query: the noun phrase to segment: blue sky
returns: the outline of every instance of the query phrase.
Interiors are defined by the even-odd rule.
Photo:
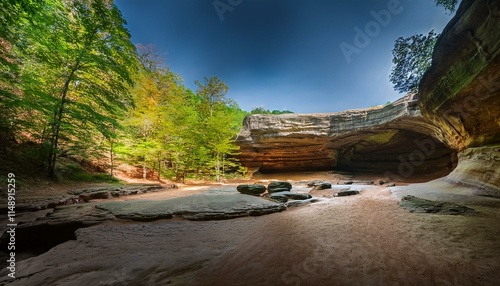
[[[152,44],[163,54],[170,69],[181,76],[187,88],[197,89],[193,81],[216,75],[230,87],[227,97],[236,101],[242,109],[249,111],[257,106],[271,109],[288,109],[298,113],[331,112],[373,106],[397,99],[403,95],[394,91],[389,79],[394,41],[399,37],[428,32],[432,29],[440,33],[451,17],[440,7],[436,7],[432,0],[383,0],[379,1],[343,0],[172,0],[115,0],[116,5],[122,12],[132,36],[133,43]]]

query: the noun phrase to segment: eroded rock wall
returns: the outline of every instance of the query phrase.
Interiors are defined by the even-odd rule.
[[[499,154],[500,136],[500,0],[463,0],[455,16],[446,27],[438,41],[433,55],[432,66],[422,79],[418,92],[419,104],[424,118],[439,129],[436,137],[455,150],[459,151],[457,168],[445,180],[474,186],[478,188],[478,194],[500,197],[500,158]]]
[[[458,154],[458,165],[446,178],[446,180],[455,183],[478,187],[477,195],[482,195],[496,197],[500,197],[500,145],[496,145],[494,146],[487,146],[471,148],[466,149]]]
[[[455,16],[443,31],[434,51],[431,68],[424,76],[421,82],[418,95],[419,103],[423,116],[441,131],[435,134],[440,140],[455,149],[460,151],[470,147],[476,147],[500,142],[500,0],[463,0]]]
[[[420,158],[411,158],[408,156],[419,149],[419,143],[430,139],[435,150],[426,156],[426,162],[413,164],[414,170],[411,175],[418,174],[421,169],[427,172],[437,172],[441,175],[445,175],[442,170],[451,171],[451,151],[443,144],[432,138],[431,134],[438,131],[421,116],[413,95],[409,95],[389,105],[334,113],[318,114],[252,115],[247,117],[237,140],[241,153],[240,159],[243,164],[253,170],[264,172],[324,170],[338,169],[339,170],[383,173],[387,171],[396,172],[402,163]]]
[[[500,197],[500,163],[498,152],[500,141],[500,0],[463,0],[456,14],[441,34],[434,51],[431,67],[421,81],[418,94],[406,96],[390,105],[328,114],[253,115],[246,118],[237,141],[241,149],[241,162],[252,170],[269,171],[280,171],[326,169],[347,170],[357,172],[379,172],[403,179],[422,174],[432,175],[436,177],[448,175],[446,179],[453,182],[476,186],[481,194]]]

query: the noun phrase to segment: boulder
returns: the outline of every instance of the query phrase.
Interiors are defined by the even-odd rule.
[[[256,184],[243,184],[237,186],[237,191],[243,194],[250,195],[259,196],[265,192],[266,191],[266,187],[264,185]]]
[[[357,190],[344,190],[339,192],[338,191],[337,196],[341,197],[342,196],[350,196],[359,194],[359,191]]]
[[[313,197],[309,194],[305,193],[297,193],[286,191],[282,191],[284,192],[280,192],[272,193],[269,198],[274,201],[281,202],[286,202],[289,200],[306,200],[311,198]]]
[[[293,188],[292,187],[291,183],[282,181],[277,181],[275,182],[271,182],[268,186],[268,193],[272,194],[272,193],[289,191]]]
[[[315,197],[333,198],[337,192],[342,191],[348,190],[351,188],[349,187],[334,187],[330,189],[323,189],[321,190],[314,188],[309,193]]]
[[[299,207],[311,204],[319,201],[319,199],[313,198],[309,199],[303,200],[291,200],[285,203],[285,206],[288,208]]]
[[[308,182],[307,186],[310,187],[314,187],[315,190],[319,190],[330,189],[332,188],[332,184],[330,182],[322,181],[310,181],[312,182]]]

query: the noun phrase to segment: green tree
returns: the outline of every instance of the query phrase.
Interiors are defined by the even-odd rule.
[[[103,0],[89,0],[61,1],[54,0],[46,2],[43,7],[43,19],[32,23],[26,22],[21,26],[18,46],[23,55],[23,84],[26,101],[30,103],[48,125],[42,135],[47,141],[47,167],[49,176],[54,176],[56,161],[63,143],[70,145],[78,145],[79,139],[92,137],[93,132],[101,134],[108,140],[116,136],[113,132],[118,125],[117,119],[132,102],[128,94],[128,87],[132,82],[130,76],[136,65],[135,47],[130,43],[130,35],[124,27],[125,21],[115,5]]]
[[[253,108],[250,112],[250,114],[272,114],[276,115],[283,114],[292,114],[293,112],[289,110],[275,110],[271,111],[263,107],[255,107],[257,108]]]
[[[214,76],[209,78],[205,77],[203,84],[196,79],[195,83],[198,87],[197,94],[201,97],[208,107],[209,114],[212,116],[214,107],[219,104],[226,104],[227,100],[225,97],[229,89],[227,85],[218,78]]]
[[[437,6],[443,6],[447,12],[452,13],[455,11],[458,1],[459,0],[435,0]]]
[[[401,92],[416,92],[418,88],[418,85],[424,73],[431,65],[432,54],[438,35],[432,30],[426,35],[421,34],[411,36],[406,38],[400,37],[396,40],[393,51],[392,50],[393,57],[392,61],[394,65],[391,71],[390,80],[393,85],[395,90]]]
[[[211,156],[207,162],[210,168],[214,170],[215,180],[220,181],[224,174],[226,165],[230,165],[231,161],[226,160],[227,157],[235,154],[238,149],[233,141],[239,129],[240,124],[233,124],[237,120],[239,108],[235,102],[225,97],[229,89],[226,84],[216,77],[204,78],[204,85],[197,81],[198,88],[197,93],[200,97],[200,101],[199,110],[202,128],[200,131],[205,145],[208,149]]]
[[[23,129],[27,123],[21,119],[20,114],[25,103],[22,99],[22,87],[20,78],[21,62],[17,53],[17,46],[20,42],[19,37],[22,22],[31,22],[39,19],[43,19],[43,13],[41,13],[43,1],[29,0],[21,0],[17,1],[1,1],[0,4],[0,144],[4,155],[7,151],[7,146],[17,141],[16,134],[22,134],[19,131]],[[25,15],[32,15],[27,19]]]

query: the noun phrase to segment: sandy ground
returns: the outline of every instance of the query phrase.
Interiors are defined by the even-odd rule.
[[[410,213],[397,206],[398,197],[407,193],[420,192],[439,197],[437,188],[444,188],[448,192],[440,198],[460,200],[464,198],[451,195],[456,189],[439,182],[424,185],[411,185],[406,189],[401,187],[393,189],[371,186],[352,186],[362,191],[360,195],[322,200],[316,203],[261,217],[251,217],[220,221],[194,222],[182,220],[165,220],[147,223],[111,222],[77,231],[77,240],[64,243],[39,256],[18,262],[18,277],[25,277],[12,283],[2,278],[6,285],[308,285],[500,285],[500,223],[500,208],[497,199],[479,198],[463,201],[478,212],[472,215],[458,216]],[[149,199],[183,195],[181,190],[141,195]],[[186,188],[188,194],[202,192],[204,188]],[[468,194],[466,189],[457,189],[460,196]]]
[[[246,238],[232,250],[213,261],[186,284],[205,285],[500,285],[500,255],[498,213],[485,213],[475,216],[451,216],[408,213],[398,207],[388,189],[379,188],[363,191],[361,196],[339,198],[267,217],[257,229],[245,234]]]

